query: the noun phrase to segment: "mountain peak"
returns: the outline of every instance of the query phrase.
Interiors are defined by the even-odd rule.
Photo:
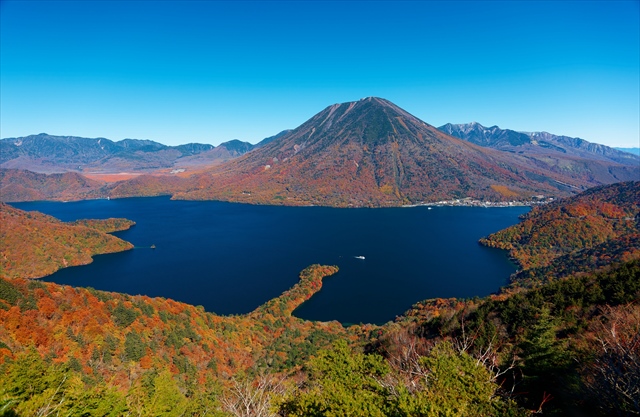
[[[384,143],[392,137],[396,137],[411,126],[427,126],[426,124],[386,99],[375,97],[367,97],[357,101],[338,103],[329,106],[296,129],[290,132],[286,137],[293,137],[296,144],[303,149],[321,140],[326,146],[330,143],[343,145],[349,142],[356,142],[362,144]]]
[[[344,102],[340,103],[336,103],[328,108],[334,107],[345,106],[356,106],[371,105],[385,107],[390,107],[402,110],[396,105],[390,101],[381,97],[369,96],[356,101]]]

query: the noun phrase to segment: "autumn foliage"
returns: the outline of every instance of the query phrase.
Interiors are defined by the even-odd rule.
[[[38,278],[51,274],[61,268],[91,263],[93,255],[117,252],[134,248],[131,244],[109,234],[114,231],[127,229],[136,223],[126,219],[82,220],[71,223],[64,223],[50,216],[35,212],[26,212],[0,202],[0,277],[9,278]]]
[[[481,239],[481,243],[487,246],[508,250],[511,257],[523,268],[516,276],[517,281],[539,281],[549,277],[557,278],[578,271],[591,271],[617,261],[627,261],[640,258],[640,182],[626,182],[591,189],[576,196],[543,206],[533,208],[518,224]]]
[[[529,277],[529,284],[481,299],[438,299],[421,301],[392,324],[344,327],[338,322],[311,322],[294,317],[292,312],[321,288],[323,278],[338,271],[334,266],[312,265],[301,272],[298,284],[246,315],[218,316],[201,308],[167,299],[105,292],[13,277],[0,277],[0,410],[11,415],[78,415],[87,416],[156,415],[176,416],[317,415],[501,415],[522,416],[531,414],[566,415],[575,412],[598,416],[637,414],[640,295],[640,259],[626,259],[638,249],[637,228],[638,183],[625,183],[594,190],[531,212],[523,221],[523,228],[511,228],[491,236],[491,242],[528,255],[522,258],[541,279]],[[69,230],[78,235],[89,229],[91,237],[129,224],[122,219],[69,225],[39,213],[26,213],[2,206],[3,224],[22,225],[3,230],[3,249],[20,242],[13,232],[26,236],[52,230],[63,237]],[[559,256],[550,256],[549,241],[563,248]],[[33,250],[44,241],[28,239],[23,244]],[[58,250],[74,254],[78,247],[71,245]],[[5,256],[14,260],[16,252],[11,248]],[[47,254],[56,247],[47,241]],[[562,227],[573,233],[563,237]]]

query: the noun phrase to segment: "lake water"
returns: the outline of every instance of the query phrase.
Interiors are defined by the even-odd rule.
[[[136,245],[136,249],[121,253],[96,256],[90,265],[63,269],[45,279],[59,283],[134,294],[166,297],[196,305],[218,314],[239,314],[248,312],[294,285],[301,270],[313,263],[337,265],[341,272],[325,279],[323,289],[293,313],[299,317],[312,320],[338,320],[344,323],[384,323],[407,310],[413,304],[426,298],[486,296],[504,285],[515,268],[503,251],[480,246],[476,241],[481,237],[517,223],[518,216],[528,211],[525,207],[504,208],[434,207],[367,209],[335,209],[331,208],[258,206],[208,201],[172,201],[167,197],[85,201],[65,203],[51,202],[15,203],[16,207],[27,210],[37,210],[65,221],[87,218],[125,217],[138,223],[132,229],[114,234]]]

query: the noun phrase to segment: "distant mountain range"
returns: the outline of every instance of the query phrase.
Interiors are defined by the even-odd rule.
[[[167,146],[151,140],[127,139],[115,142],[104,138],[87,138],[68,136],[53,136],[44,133],[16,138],[8,138],[0,140],[0,168],[22,169],[42,173],[58,173],[71,172],[92,173],[151,172],[160,170],[183,169],[214,165],[238,157],[251,150],[260,147],[284,133],[280,134],[267,138],[255,145],[238,140],[225,142],[216,147],[210,144],[190,143],[177,146]]]
[[[554,153],[564,154],[563,157],[574,156],[582,158],[596,159],[628,165],[640,165],[640,158],[629,153],[603,145],[592,143],[582,139],[556,135],[545,132],[519,132],[508,129],[502,129],[497,126],[487,127],[475,122],[465,124],[447,124],[438,128],[439,130],[455,137],[463,139],[481,146],[507,151],[526,153],[531,156],[543,155],[542,159]]]
[[[0,168],[14,168],[0,170],[0,198],[4,201],[169,195],[181,199],[210,199],[267,204],[345,206],[395,206],[471,197],[488,201],[524,200],[540,195],[559,197],[572,194],[593,186],[640,179],[640,157],[579,139],[543,133],[525,133],[494,127],[487,128],[477,123],[443,126],[438,130],[385,99],[370,97],[358,101],[331,105],[295,129],[284,131],[255,145],[235,139],[217,146],[197,144],[166,146],[153,141],[128,139],[120,141],[39,135],[1,140]],[[135,178],[105,174],[123,172],[146,173]],[[67,172],[53,176],[41,175],[49,172]]]

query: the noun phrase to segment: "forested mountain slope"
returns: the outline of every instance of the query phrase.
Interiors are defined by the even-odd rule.
[[[538,283],[550,276],[556,279],[569,274],[582,271],[592,271],[614,262],[627,261],[640,258],[640,181],[613,184],[608,186],[595,187],[573,197],[557,201],[548,205],[536,207],[526,214],[521,222],[511,227],[493,234],[481,240],[484,245],[509,250],[510,256],[523,268],[514,278],[520,285]]]

